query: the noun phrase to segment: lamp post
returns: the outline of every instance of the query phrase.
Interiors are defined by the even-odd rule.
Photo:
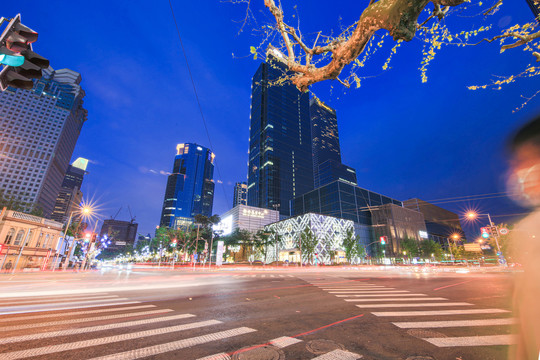
[[[74,212],[79,212],[81,216],[85,218],[89,218],[93,214],[93,210],[91,207],[87,206],[83,206],[82,208],[72,211],[68,220],[66,227],[64,239],[67,234],[67,232],[71,223],[72,217]],[[63,271],[66,271],[69,264],[69,258],[76,242],[75,235],[74,238],[70,246],[65,258],[63,267]],[[80,224],[80,222],[75,231],[77,232]]]
[[[483,214],[479,214],[471,211],[466,214],[467,218],[471,220],[475,220],[478,216],[487,216],[488,218],[489,224],[491,228],[496,227],[492,221],[489,213]],[[494,234],[492,234],[495,239],[497,247],[499,259],[503,261],[502,262],[502,264],[500,260],[499,262],[501,265],[506,264],[506,261],[503,254],[502,253],[499,243],[499,239],[498,230],[496,230]]]
[[[459,240],[460,238],[459,234],[455,233],[448,238],[447,239],[449,250],[451,255],[451,259],[453,263],[455,262],[455,258],[453,254],[451,246],[449,241],[451,236],[452,240],[453,238],[453,242],[455,245],[455,241]]]

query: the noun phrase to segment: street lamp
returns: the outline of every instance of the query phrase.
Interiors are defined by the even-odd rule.
[[[64,241],[66,237],[74,214],[74,213],[78,213],[82,218],[86,220],[92,217],[94,213],[93,207],[87,204],[82,204],[81,206],[71,212],[67,222],[64,234]],[[77,234],[73,234],[73,241],[70,245],[69,249],[66,255],[66,259],[64,260],[63,271],[67,270],[67,267],[69,263],[69,258],[76,241],[75,236]],[[77,233],[80,223],[80,221],[75,231]]]
[[[484,214],[480,214],[473,211],[469,211],[466,215],[467,218],[472,221],[476,219],[480,216],[487,216],[488,218],[490,227],[496,227],[492,221],[489,213]],[[498,230],[492,235],[495,239],[499,257],[500,255],[500,260],[503,260],[503,264],[507,262],[506,261],[500,247],[498,239]]]

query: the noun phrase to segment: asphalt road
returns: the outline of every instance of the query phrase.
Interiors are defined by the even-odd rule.
[[[161,271],[141,269],[129,272],[113,270],[81,273],[60,273],[0,275],[0,359],[141,359],[280,359],[430,359],[504,359],[513,341],[513,316],[511,311],[512,275],[505,273],[453,273],[416,272],[408,270],[368,271],[353,269],[307,269],[288,268],[283,270]]]

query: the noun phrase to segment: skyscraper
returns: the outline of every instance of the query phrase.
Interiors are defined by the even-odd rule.
[[[247,205],[247,183],[245,182],[237,182],[235,185],[234,189],[233,208],[237,206],[238,205]]]
[[[65,175],[52,212],[51,219],[63,223],[65,223],[72,211],[81,203],[83,195],[81,189],[84,176],[87,168],[88,160],[83,158],[78,158],[70,165],[69,165]]]
[[[342,164],[336,111],[321,101],[317,98],[311,98],[310,103],[311,133],[312,133],[313,169],[314,184],[315,188],[326,185],[336,180],[341,180],[349,183],[352,185],[357,185],[356,171],[350,167]]]
[[[209,149],[193,143],[177,144],[177,154],[175,157],[172,172],[168,177],[165,194],[160,224],[161,226],[172,227],[176,228],[193,222],[193,217],[198,214],[208,216],[212,216],[212,211],[214,191],[213,173],[215,156]]]
[[[289,201],[295,197],[313,189],[313,170],[311,142],[311,133],[309,113],[309,94],[298,91],[294,85],[289,82],[278,82],[285,75],[286,67],[279,59],[279,54],[273,55],[269,53],[266,62],[261,64],[252,79],[252,87],[250,136],[248,170],[248,188],[247,201],[248,205],[268,209],[279,210],[282,215],[289,216]]]
[[[6,196],[18,199],[23,202],[41,206],[46,217],[51,214],[62,182],[83,124],[87,119],[87,112],[83,107],[83,100],[85,93],[80,86],[81,74],[68,69],[54,70],[50,67],[43,71],[43,77],[35,82],[32,90],[25,90],[10,88],[0,93],[0,165],[0,187]]]

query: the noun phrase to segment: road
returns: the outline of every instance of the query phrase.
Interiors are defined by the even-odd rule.
[[[273,359],[446,359],[506,359],[509,347],[514,341],[514,319],[511,311],[512,275],[507,273],[445,273],[404,270],[371,271],[360,269],[238,269],[215,271],[162,270],[136,269],[132,271],[105,271],[0,275],[0,359],[142,359]]]

